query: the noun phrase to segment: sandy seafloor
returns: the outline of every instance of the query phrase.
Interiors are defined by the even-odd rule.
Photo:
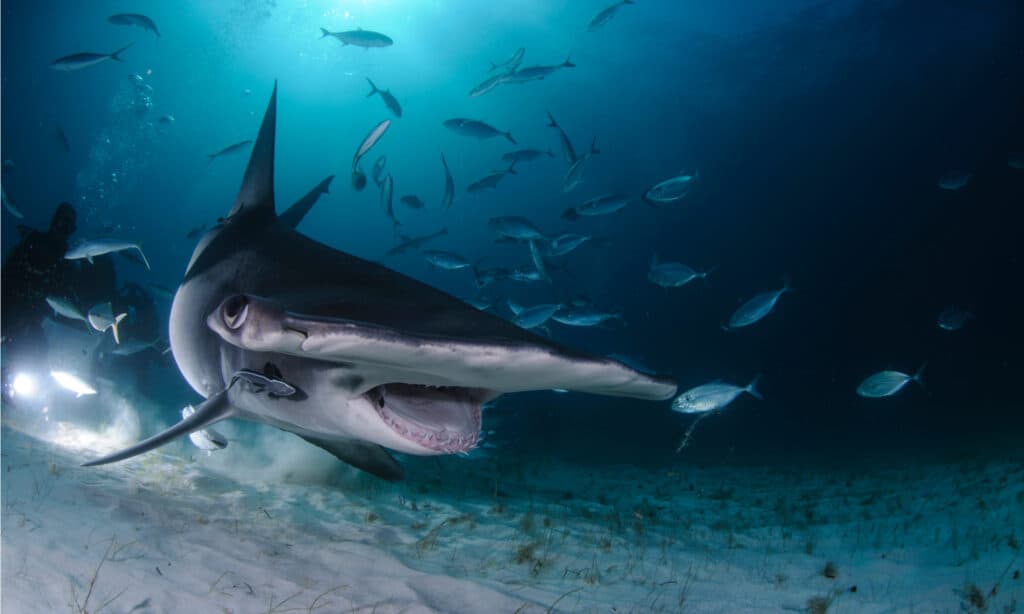
[[[408,479],[396,485],[335,468],[333,459],[285,434],[254,451],[242,440],[211,456],[181,443],[113,466],[81,469],[80,462],[123,444],[124,433],[101,433],[68,424],[48,423],[45,437],[13,407],[5,406],[2,436],[2,612],[549,612],[1015,612],[1024,606],[1024,453],[988,459],[840,469],[801,465],[681,465],[676,470],[572,465],[551,458],[507,457],[416,459],[407,463]],[[243,470],[258,453],[272,461],[257,473]]]

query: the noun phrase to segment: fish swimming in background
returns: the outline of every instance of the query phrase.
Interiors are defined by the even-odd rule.
[[[395,116],[400,118],[402,115],[402,108],[397,99],[391,94],[390,90],[380,90],[367,76],[366,80],[372,88],[367,97],[371,97],[375,94],[379,94],[386,106]]]
[[[615,16],[617,12],[622,6],[634,4],[634,0],[622,0],[607,7],[598,13],[591,21],[588,26],[588,31],[593,32],[599,29]]]
[[[563,179],[562,192],[567,193],[571,191],[583,182],[583,175],[586,165],[593,156],[601,152],[596,147],[596,139],[592,141],[589,151],[582,156],[577,157],[574,162],[572,162]]]
[[[666,288],[672,288],[681,287],[696,279],[705,279],[712,270],[701,272],[678,262],[665,262],[659,263],[657,255],[653,255],[648,273],[648,280],[657,285]]]
[[[141,246],[137,243],[115,239],[106,239],[102,238],[83,241],[66,251],[64,258],[68,260],[85,259],[92,265],[94,257],[110,253],[126,250],[136,250],[141,257],[147,269],[151,268],[142,250]]]
[[[118,344],[110,353],[114,355],[123,356],[132,356],[147,350],[151,349],[159,352],[158,344],[161,340],[158,338],[148,342],[136,339],[126,339]]]
[[[344,45],[349,45],[367,48],[372,48],[387,47],[393,45],[393,40],[389,37],[381,33],[359,29],[352,31],[331,32],[326,29],[321,27],[321,39],[329,36],[334,38],[339,41]]]
[[[562,215],[563,219],[571,221],[575,220],[582,216],[596,216],[612,214],[621,210],[629,204],[629,198],[618,194],[609,194],[590,199],[576,207],[571,207],[565,210]]]
[[[353,157],[352,166],[352,182],[353,186],[357,191],[361,191],[366,185],[366,176],[358,167],[360,159],[379,141],[390,126],[391,120],[385,119],[376,125],[367,135],[360,144]],[[383,180],[377,186],[381,187]]]
[[[93,395],[98,393],[94,388],[72,373],[54,370],[50,372],[52,378],[63,388],[76,394],[76,398],[86,395]]]
[[[578,327],[588,327],[597,326],[609,321],[617,319],[622,321],[623,317],[622,314],[598,311],[589,307],[564,307],[551,316],[551,319],[564,325]]]
[[[881,398],[893,395],[903,389],[908,383],[912,381],[924,387],[922,376],[928,363],[924,363],[913,376],[897,371],[887,370],[876,373],[863,380],[856,390],[858,395],[867,398]]]
[[[66,153],[70,153],[70,142],[65,132],[60,124],[56,124],[56,134],[58,143],[61,145],[62,150]]]
[[[546,254],[549,257],[555,257],[564,255],[569,253],[591,239],[591,235],[583,235],[570,233],[566,233],[552,239],[548,244]]]
[[[88,311],[87,318],[88,323],[96,330],[102,333],[109,329],[111,330],[116,344],[120,344],[118,325],[127,315],[127,313],[113,314],[112,307],[110,302],[96,304]]]
[[[400,235],[401,242],[387,251],[385,256],[394,256],[414,249],[418,249],[431,240],[448,234],[448,228],[443,228],[435,233],[414,237]]]
[[[46,303],[53,309],[55,314],[70,319],[83,321],[88,324],[89,322],[85,315],[67,299],[62,297],[55,297],[49,296],[45,298]]]
[[[689,173],[683,173],[660,182],[648,189],[643,196],[644,201],[653,206],[672,205],[685,198],[691,191],[698,179],[698,172]]]
[[[508,301],[508,306],[510,310],[514,314],[513,323],[523,329],[531,329],[539,327],[546,323],[558,310],[562,308],[562,304],[541,304],[525,308],[512,301]]]
[[[674,381],[637,372],[613,360],[562,347],[414,279],[313,240],[280,221],[275,208],[274,172],[277,90],[275,85],[237,197],[227,219],[198,244],[176,293],[170,316],[169,334],[175,363],[193,390],[205,399],[191,416],[137,444],[84,463],[93,466],[125,460],[229,418],[240,418],[286,430],[353,466],[386,480],[402,480],[403,470],[387,449],[420,457],[470,451],[480,439],[482,406],[505,393],[560,388],[579,392],[664,401],[676,393]]]
[[[0,200],[4,209],[13,216],[19,219],[24,219],[24,215],[18,207],[13,202],[2,185],[0,185]]]
[[[207,223],[202,223],[192,228],[186,233],[185,238],[191,240],[195,240],[199,238],[205,231],[207,227]]]
[[[237,153],[242,151],[252,144],[252,139],[247,139],[227,146],[216,152],[207,155],[209,162],[220,157]]]
[[[405,195],[400,198],[400,202],[410,208],[419,210],[425,208],[425,203],[418,196],[414,195]]]
[[[443,153],[441,153],[441,159],[445,175],[445,187],[442,199],[441,206],[442,209],[448,209],[453,205],[455,190],[454,182],[449,168]]]
[[[952,191],[960,190],[967,186],[974,174],[963,171],[949,171],[940,177],[937,184],[939,188]]]
[[[99,63],[109,59],[117,61],[123,61],[119,55],[132,46],[133,42],[109,54],[105,54],[89,52],[85,52],[73,54],[56,59],[50,65],[51,69],[62,71],[73,71],[82,69]]]
[[[160,34],[154,21],[150,18],[141,14],[116,14],[108,17],[107,21],[112,24],[119,25],[137,26],[142,28],[147,31],[151,31],[159,38]]]
[[[381,155],[376,159],[372,168],[371,175],[374,182],[377,186],[379,188],[383,182],[384,172],[386,168],[387,160],[386,155]]]
[[[541,277],[550,283],[552,281],[549,273],[547,269],[547,265],[539,246],[540,240],[529,240],[528,242],[531,259],[537,272],[541,275]]]
[[[176,121],[174,116],[167,114],[168,115],[163,115],[158,118],[158,122],[165,125],[173,124]]]
[[[509,132],[504,132],[484,122],[478,120],[463,118],[454,118],[443,121],[444,126],[460,135],[480,139],[488,139],[497,136],[503,136],[514,144],[518,144]]]
[[[957,331],[963,328],[967,324],[969,320],[974,319],[974,314],[970,311],[959,306],[952,305],[943,309],[937,316],[937,324],[939,328],[949,331]]]
[[[393,203],[394,181],[392,176],[389,174],[385,176],[380,189],[380,195],[381,203],[393,225],[394,230],[397,234],[397,229],[401,224],[397,219],[394,212]]]
[[[694,414],[710,412],[722,409],[727,406],[743,393],[747,393],[759,400],[763,400],[762,396],[755,387],[761,376],[757,375],[747,386],[741,387],[725,383],[718,380],[687,390],[674,399],[671,406],[674,411],[686,414]]]
[[[560,142],[563,156],[567,164],[572,165],[577,161],[577,155],[571,141],[565,132],[557,122],[550,111],[546,111],[549,121],[547,127],[556,128],[559,132]]]
[[[1019,170],[1024,170],[1024,151],[1017,151],[1008,154],[1007,161],[1007,165],[1011,168]]]
[[[476,193],[495,189],[502,178],[508,174],[516,174],[513,163],[508,169],[501,171],[496,171],[491,173],[475,182],[471,183],[466,190],[469,193]]]
[[[555,65],[539,65],[522,68],[508,74],[503,82],[508,83],[524,83],[535,80],[542,80],[560,69],[576,67],[569,57],[563,63]]]
[[[492,72],[496,70],[507,73],[515,71],[521,63],[525,54],[525,47],[520,47],[507,59],[505,61],[496,63],[492,62],[488,72]]]
[[[424,257],[428,263],[437,268],[444,270],[460,270],[471,267],[471,263],[461,256],[457,254],[450,252],[438,250],[428,250],[423,252]]]
[[[470,90],[469,95],[471,97],[478,97],[484,95],[503,83],[507,82],[509,78],[509,74],[501,73],[488,78]]]
[[[541,158],[545,156],[550,157],[555,157],[555,155],[550,149],[546,150],[530,149],[520,149],[502,155],[502,161],[512,165],[522,162],[530,162]]]
[[[228,444],[228,440],[219,432],[211,428],[206,428],[194,432],[189,435],[190,441],[197,447],[205,451],[209,452],[226,448]],[[182,409],[181,414],[183,419],[188,419],[196,412],[195,408],[191,405],[187,405]]]
[[[727,325],[723,326],[724,330],[729,331],[754,324],[762,319],[772,311],[781,295],[791,290],[788,279],[781,289],[763,292],[756,295],[742,304],[732,315]]]
[[[500,216],[490,218],[489,223],[489,227],[500,236],[521,241],[538,240],[545,240],[547,237],[531,222],[524,217],[516,216]]]

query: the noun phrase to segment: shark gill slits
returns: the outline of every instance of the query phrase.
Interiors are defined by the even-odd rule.
[[[244,324],[247,314],[249,301],[247,297],[243,295],[235,295],[223,303],[222,313],[222,317],[225,324],[230,330],[236,330]]]

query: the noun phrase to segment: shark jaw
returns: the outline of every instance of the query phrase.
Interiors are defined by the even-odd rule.
[[[481,426],[481,404],[498,394],[487,390],[449,386],[433,386],[395,382],[377,386],[366,392],[360,399],[369,405],[379,418],[401,440],[377,441],[382,445],[403,452],[422,455],[449,454],[469,451],[477,445]]]

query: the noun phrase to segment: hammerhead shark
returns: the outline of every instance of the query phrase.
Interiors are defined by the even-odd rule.
[[[385,448],[412,456],[463,453],[477,445],[481,424],[481,405],[504,393],[557,388],[606,395],[665,401],[677,392],[673,381],[638,371],[619,362],[567,349],[407,276],[317,242],[296,231],[295,226],[329,182],[329,178],[283,215],[276,215],[273,178],[278,87],[275,83],[239,192],[229,215],[200,239],[174,298],[170,316],[170,344],[177,366],[192,388],[206,399],[187,419],[133,446],[85,464],[93,467],[138,455],[230,417],[267,424],[295,434],[353,466],[387,480],[401,480],[403,469]]]

